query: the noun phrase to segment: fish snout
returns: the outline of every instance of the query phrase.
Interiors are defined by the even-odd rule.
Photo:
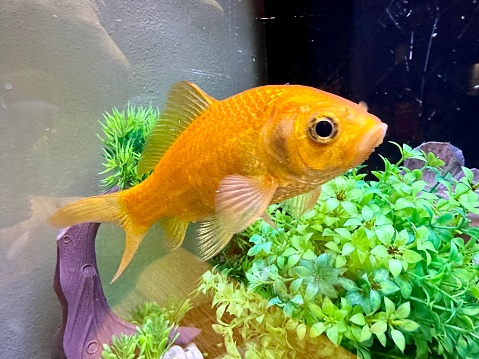
[[[387,131],[388,126],[384,123],[378,120],[364,135],[358,145],[358,150],[360,153],[360,157],[364,157],[364,158],[368,157],[370,153],[374,150],[374,148],[378,146],[382,143]]]

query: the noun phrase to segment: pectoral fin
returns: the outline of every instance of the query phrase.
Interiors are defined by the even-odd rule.
[[[317,188],[317,189],[289,199],[283,202],[283,206],[293,217],[298,219],[305,213],[313,209],[319,198],[321,191],[321,187]]]
[[[230,240],[233,234],[240,232],[245,229],[260,217],[261,217],[270,203],[278,186],[272,182],[268,183],[238,175],[232,175],[224,178],[220,183],[215,199],[215,216],[210,220],[200,223],[199,232],[199,240],[200,256],[204,259],[209,259],[220,251]]]
[[[204,221],[199,223],[198,234],[198,248],[199,252],[198,254],[204,261],[209,259],[221,251],[228,243],[231,239],[234,234],[234,232],[229,231],[228,228],[222,227],[220,225],[216,217],[210,220]]]

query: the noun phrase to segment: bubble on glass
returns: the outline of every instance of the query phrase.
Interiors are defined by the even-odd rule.
[[[7,90],[11,90],[13,87],[12,83],[8,82],[5,82],[4,84],[4,88]]]

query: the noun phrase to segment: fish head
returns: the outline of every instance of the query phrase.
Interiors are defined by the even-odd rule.
[[[367,112],[366,105],[357,104],[338,96],[320,90],[298,86],[299,96],[291,96],[282,104],[278,104],[276,110],[277,114],[273,139],[269,144],[276,147],[267,152],[275,154],[277,162],[281,162],[282,170],[300,177],[307,181],[312,179],[319,184],[327,181],[364,162],[377,146],[381,144],[386,133],[387,125],[382,122],[375,116]]]

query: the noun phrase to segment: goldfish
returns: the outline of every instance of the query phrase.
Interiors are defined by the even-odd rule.
[[[272,224],[266,210],[269,205],[290,199],[299,215],[314,207],[320,193],[321,185],[363,162],[383,140],[388,126],[367,111],[366,107],[330,93],[315,88],[298,85],[268,85],[250,89],[222,100],[215,100],[191,82],[178,82],[171,87],[164,109],[146,141],[138,166],[139,174],[152,172],[144,181],[135,186],[118,192],[80,199],[61,208],[48,219],[56,227],[66,227],[85,222],[108,222],[120,226],[126,233],[125,247],[114,281],[122,274],[129,264],[148,230],[154,223],[159,223],[165,234],[166,243],[173,249],[182,244],[189,222],[198,222],[198,255],[206,261],[223,249],[235,233],[241,232],[261,217]]]

